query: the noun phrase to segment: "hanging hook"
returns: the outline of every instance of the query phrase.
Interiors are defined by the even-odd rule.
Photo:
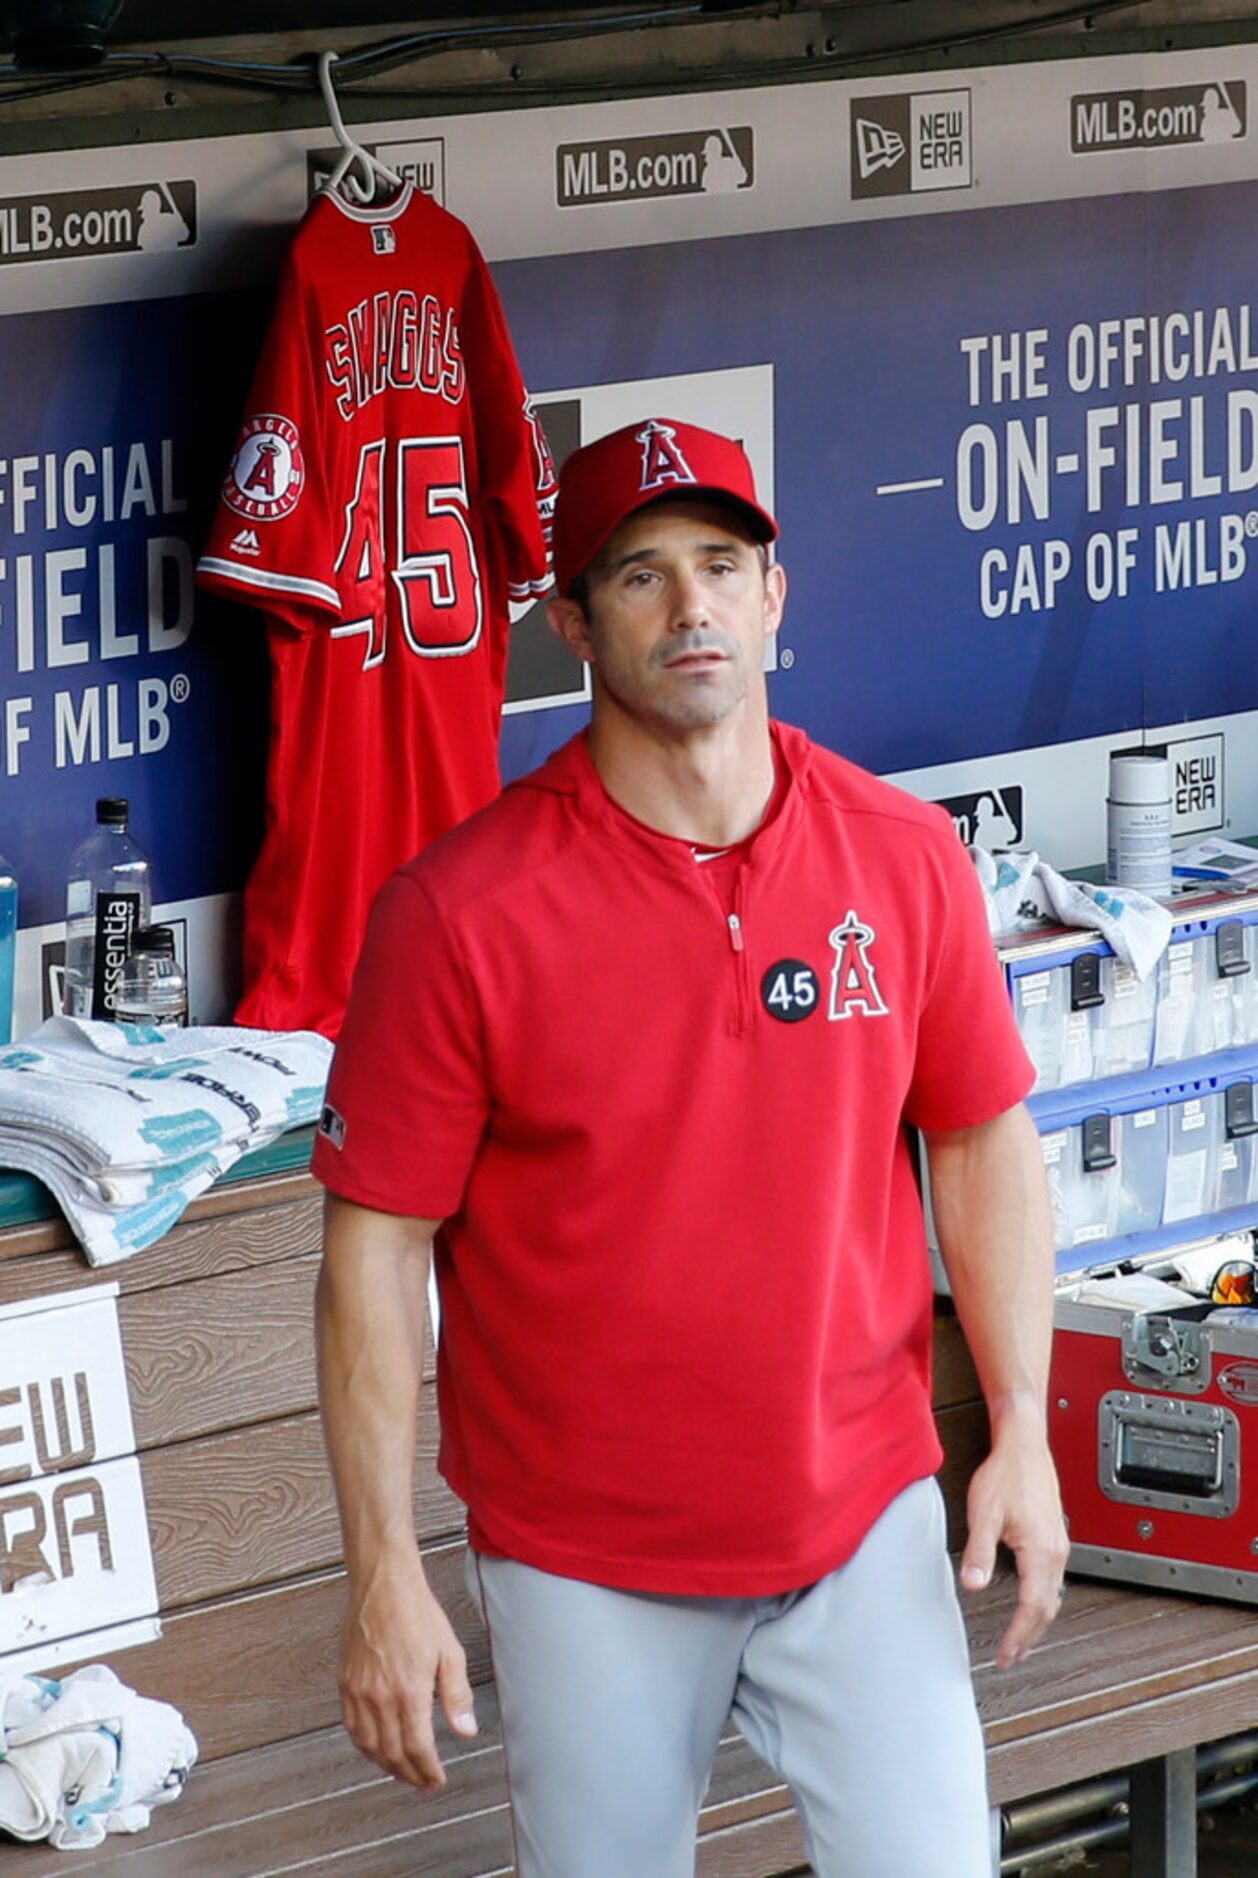
[[[320,86],[331,127],[343,152],[332,172],[320,186],[331,191],[343,187],[351,199],[363,205],[370,205],[374,199],[377,179],[396,189],[402,188],[402,179],[351,137],[344,123],[331,76],[331,66],[338,56],[335,52],[326,51],[319,54],[318,73]],[[361,169],[362,179],[354,172]]]

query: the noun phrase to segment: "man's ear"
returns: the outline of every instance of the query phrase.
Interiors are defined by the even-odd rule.
[[[556,596],[547,603],[547,615],[551,627],[577,657],[586,662],[592,662],[592,652],[589,639],[588,624],[584,610],[576,600]]]
[[[770,636],[778,631],[784,613],[787,587],[786,575],[781,564],[775,561],[769,564],[765,571],[765,587],[766,595],[765,626],[766,636]]]

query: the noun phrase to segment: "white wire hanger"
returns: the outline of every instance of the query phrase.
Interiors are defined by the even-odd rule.
[[[362,205],[370,205],[375,199],[377,182],[383,182],[395,191],[402,188],[402,178],[351,137],[344,124],[331,77],[331,67],[338,55],[334,52],[326,51],[319,54],[318,68],[319,82],[332,129],[343,152],[332,171],[319,186],[328,190],[343,189],[350,199]]]

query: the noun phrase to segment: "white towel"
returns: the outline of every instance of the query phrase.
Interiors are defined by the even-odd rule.
[[[1137,891],[1068,880],[1034,852],[969,847],[985,896],[990,931],[995,935],[1052,924],[1099,931],[1121,962],[1131,967],[1141,981],[1147,978],[1169,942],[1173,924],[1170,912],[1163,904]]]
[[[318,1118],[333,1046],[315,1032],[280,1033],[232,1027],[199,1027],[171,1033],[129,1025],[56,1017],[19,1043],[0,1050],[0,1166],[28,1171],[50,1187],[93,1264],[109,1264],[153,1242],[177,1220],[190,1201],[229,1169],[244,1152],[263,1146],[284,1130]]]
[[[0,1828],[25,1841],[48,1840],[61,1850],[98,1846],[108,1833],[141,1831],[149,1823],[152,1807],[178,1799],[197,1756],[197,1742],[178,1711],[169,1705],[137,1695],[102,1664],[86,1666],[61,1680],[0,1673]]]

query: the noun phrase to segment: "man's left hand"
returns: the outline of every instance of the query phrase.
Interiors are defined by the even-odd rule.
[[[1043,1415],[1037,1404],[1014,1400],[992,1407],[992,1452],[972,1477],[968,1497],[968,1540],[960,1566],[961,1585],[969,1592],[984,1588],[992,1579],[998,1543],[1003,1542],[1014,1554],[1019,1578],[1019,1602],[997,1652],[997,1664],[1004,1669],[1023,1660],[1058,1613],[1069,1546],[1054,1465],[1049,1450]]]

